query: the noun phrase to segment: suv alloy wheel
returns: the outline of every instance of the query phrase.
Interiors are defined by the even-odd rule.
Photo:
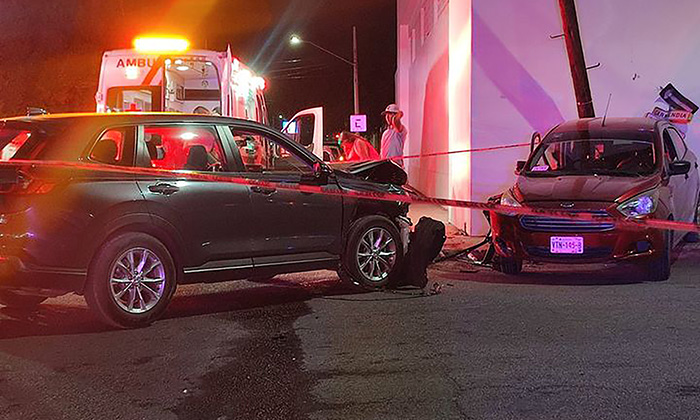
[[[123,328],[146,326],[159,317],[165,310],[176,288],[177,270],[172,257],[165,245],[150,235],[140,233],[128,232],[115,237],[105,242],[96,255],[88,273],[88,280],[85,296],[89,306],[108,324]]]
[[[340,274],[343,279],[366,288],[375,289],[386,287],[394,283],[403,259],[403,247],[400,232],[390,220],[382,216],[367,216],[356,221],[350,229],[343,258]]]

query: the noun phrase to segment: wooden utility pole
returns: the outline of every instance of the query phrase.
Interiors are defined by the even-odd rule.
[[[353,26],[353,74],[354,96],[354,112],[356,115],[360,113],[359,81],[359,68],[358,55],[357,34],[357,30],[356,26]]]
[[[563,25],[564,36],[571,70],[576,99],[579,118],[584,118],[595,117],[595,114],[585,60],[580,34],[576,9],[575,4],[575,0],[559,0]]]

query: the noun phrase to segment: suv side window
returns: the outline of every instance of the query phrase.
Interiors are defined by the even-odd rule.
[[[91,161],[110,165],[123,166],[133,166],[134,158],[134,131],[133,127],[122,127],[109,129],[103,132],[93,146],[87,158]]]
[[[679,133],[675,129],[672,128],[668,129],[673,145],[678,154],[679,159],[683,159],[687,151],[687,147],[683,139]]]
[[[203,125],[146,125],[144,129],[144,135],[142,140],[148,153],[149,165],[154,168],[179,171],[218,172],[227,170],[225,156],[220,140],[214,127]]]
[[[663,133],[663,140],[665,152],[666,159],[668,162],[672,162],[678,160],[678,153],[674,145],[671,137],[669,133],[670,129],[665,129]]]
[[[235,143],[234,147],[239,152],[244,166],[247,172],[258,172],[282,174],[293,174],[298,175],[313,174],[313,167],[287,146],[272,137],[249,130],[242,130],[231,127],[232,136]]]

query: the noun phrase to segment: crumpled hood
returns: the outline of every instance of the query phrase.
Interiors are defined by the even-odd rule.
[[[572,176],[550,177],[531,177],[519,176],[515,187],[516,193],[523,203],[539,201],[596,201],[613,202],[619,198],[625,199],[640,192],[654,187],[661,181],[657,176],[633,178],[606,176]]]
[[[329,166],[335,170],[344,172],[366,180],[386,184],[392,184],[398,186],[404,186],[407,182],[407,173],[397,164],[389,160],[384,160],[380,161],[355,162],[331,163]]]

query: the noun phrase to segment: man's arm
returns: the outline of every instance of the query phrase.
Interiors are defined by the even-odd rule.
[[[394,117],[393,121],[394,125],[394,127],[398,132],[402,132],[404,131],[404,127],[401,122],[401,119],[404,115],[402,111],[399,111]]]

